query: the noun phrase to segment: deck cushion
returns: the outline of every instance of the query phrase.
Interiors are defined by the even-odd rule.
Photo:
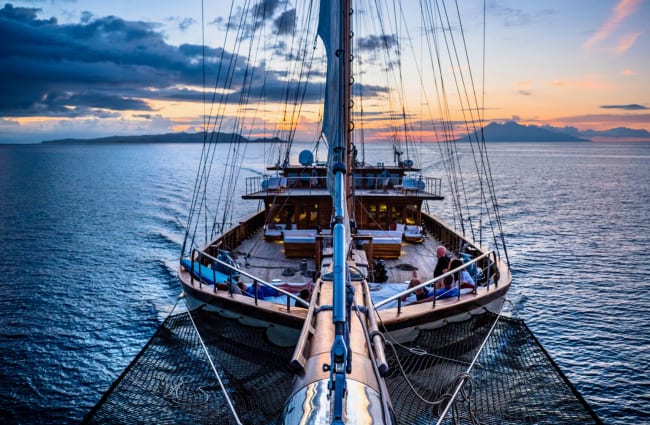
[[[194,275],[198,279],[202,282],[210,285],[226,283],[229,279],[229,276],[223,273],[214,270],[209,266],[203,265],[198,262],[193,262],[188,259],[182,259],[181,264],[186,270]]]

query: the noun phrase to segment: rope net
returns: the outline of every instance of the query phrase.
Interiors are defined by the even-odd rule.
[[[522,320],[501,317],[470,374],[465,373],[497,317],[484,314],[463,322],[450,324],[438,329],[421,331],[417,339],[408,345],[400,345],[387,338],[387,357],[392,368],[386,382],[398,424],[432,424],[438,420],[457,384],[464,379],[464,386],[442,423],[518,424],[601,423],[589,406],[557,367]],[[237,424],[236,420],[201,347],[200,340],[187,313],[167,317],[149,342],[84,419],[87,424],[197,423],[206,424]],[[293,349],[278,347],[266,338],[265,329],[243,325],[239,321],[203,311],[192,313],[199,332],[219,373],[240,420],[245,424],[271,424],[280,422],[283,407],[290,391],[293,374],[289,364]]]

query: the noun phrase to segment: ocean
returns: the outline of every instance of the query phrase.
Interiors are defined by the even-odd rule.
[[[173,144],[49,145],[0,145],[0,414],[5,423],[75,423],[81,420],[145,344],[177,302],[180,289],[175,272],[202,146]],[[596,143],[490,143],[488,150],[514,278],[507,309],[525,320],[542,344],[606,424],[643,423],[650,415],[650,261],[650,144]],[[238,183],[241,194],[245,177],[255,175],[264,165],[265,145],[251,145]],[[414,149],[424,157],[424,173],[445,179],[437,146],[419,145]],[[389,145],[366,145],[365,153],[372,162],[376,148],[393,158]],[[235,217],[256,210],[257,202],[237,202]],[[445,201],[432,210],[445,216],[452,209]]]

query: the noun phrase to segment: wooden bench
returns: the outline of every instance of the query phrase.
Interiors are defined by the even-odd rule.
[[[286,226],[285,224],[271,223],[264,226],[264,239],[268,241],[283,240],[283,232]]]
[[[283,233],[283,244],[285,257],[292,257],[313,258],[315,255],[315,249],[317,230],[313,229],[301,229],[299,230],[285,230]]]
[[[357,234],[359,236],[372,236],[372,257],[374,258],[393,259],[401,257],[402,231],[396,230],[391,231],[375,230],[359,230]],[[367,252],[370,250],[370,241],[360,240],[361,247]]]

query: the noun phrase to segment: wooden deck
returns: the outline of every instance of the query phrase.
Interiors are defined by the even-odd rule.
[[[284,249],[282,240],[276,241],[266,241],[263,236],[263,232],[261,229],[242,242],[232,253],[235,260],[245,272],[249,273],[267,282],[271,282],[274,279],[280,279],[284,282],[289,283],[306,283],[312,281],[312,274],[303,274],[301,267],[302,258],[289,258],[285,257]],[[307,271],[315,271],[315,264],[313,258],[304,258],[307,266]],[[287,275],[288,269],[292,269],[293,275]]]
[[[437,260],[435,251],[440,244],[435,240],[431,238],[425,238],[422,243],[416,243],[402,242],[402,254],[400,258],[394,259],[386,259],[384,260],[388,274],[388,282],[397,283],[409,281],[413,276],[413,271],[410,266],[417,268],[418,277],[423,281],[428,280],[433,278],[433,273]]]
[[[260,230],[244,241],[231,253],[243,270],[268,282],[277,279],[287,283],[306,283],[312,281],[312,276],[310,272],[315,270],[315,262],[312,256],[286,258],[282,241],[270,241],[264,240],[263,231]],[[395,283],[403,283],[413,278],[413,268],[415,268],[421,280],[427,280],[432,278],[437,259],[435,252],[439,242],[432,238],[425,238],[422,243],[416,243],[402,242],[402,254],[400,258],[384,260],[388,274],[388,282]],[[307,263],[307,273],[302,273],[301,264],[303,260]],[[294,275],[288,275],[289,268]]]

